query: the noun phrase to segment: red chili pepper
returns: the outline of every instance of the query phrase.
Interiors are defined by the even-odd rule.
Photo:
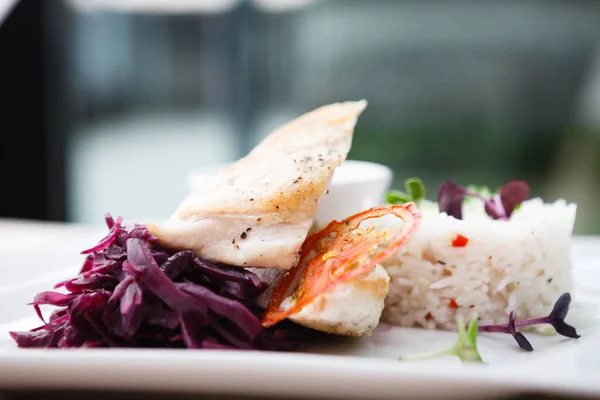
[[[449,302],[448,307],[451,308],[455,309],[458,308],[458,305],[454,299],[450,299]]]
[[[469,240],[468,238],[459,234],[453,239],[452,244],[452,246],[455,247],[464,247],[468,244]]]

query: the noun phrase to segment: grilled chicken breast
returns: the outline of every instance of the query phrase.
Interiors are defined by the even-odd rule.
[[[271,133],[248,155],[205,182],[185,199],[165,226],[147,224],[148,229],[157,237],[163,246],[181,250],[192,250],[200,257],[214,261],[248,268],[269,285],[269,289],[257,300],[266,309],[274,288],[285,271],[297,263],[300,249],[313,224],[321,198],[326,194],[335,169],[344,161],[350,148],[354,127],[358,117],[366,106],[366,101],[331,104],[306,114]],[[389,287],[389,276],[381,266],[376,266],[371,272],[344,283],[324,294],[289,318],[300,325],[337,335],[362,336],[369,334],[379,321]],[[282,303],[283,308],[291,307],[294,301],[290,297]]]
[[[354,127],[359,116],[367,105],[364,101],[337,103],[321,107],[298,118],[271,133],[245,157],[230,166],[195,190],[183,201],[169,221],[164,226],[148,223],[147,228],[167,248],[192,250],[200,257],[213,261],[244,267],[288,269],[297,263],[299,251],[311,227],[321,198],[326,192],[334,171],[346,158],[351,146]]]
[[[384,306],[384,301],[389,291],[389,276],[386,270],[380,265],[376,265],[370,272],[335,287],[332,291],[322,294],[299,312],[289,317],[289,319],[301,325],[317,330],[333,334],[346,336],[359,337],[371,334],[372,330],[378,325]],[[290,296],[281,306],[285,309],[292,306],[293,301]]]
[[[337,286],[331,291],[318,296],[313,302],[301,309],[298,313],[292,315],[288,318],[300,325],[313,329],[337,335],[360,337],[369,335],[378,324],[384,307],[384,301],[389,291],[389,284],[390,278],[386,270],[381,265],[376,265],[370,272]],[[267,307],[274,285],[283,274],[284,270],[262,269],[251,269],[261,280],[270,284],[270,288],[259,299],[259,306]],[[291,295],[282,304],[282,309],[289,309],[295,303]]]

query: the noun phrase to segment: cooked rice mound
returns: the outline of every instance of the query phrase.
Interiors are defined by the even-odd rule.
[[[576,205],[560,200],[553,203],[544,203],[539,197],[525,202],[514,212],[509,221],[493,220],[485,214],[483,202],[470,198],[463,206],[463,221],[438,212],[437,203],[426,202],[419,205],[423,215],[422,224],[407,245],[384,265],[391,279],[382,321],[394,325],[454,330],[457,312],[467,318],[477,311],[481,324],[506,323],[509,311],[516,310],[519,319],[545,316],[561,294],[572,290],[571,263],[571,239],[576,213]],[[453,247],[453,241],[460,234],[469,240],[464,247]]]

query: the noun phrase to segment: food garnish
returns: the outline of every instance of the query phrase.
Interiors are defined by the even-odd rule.
[[[415,178],[409,178],[404,182],[406,193],[398,190],[390,190],[386,196],[386,202],[390,204],[402,204],[410,202],[414,202],[418,204],[419,201],[426,198],[426,192],[424,184],[421,179]]]
[[[403,356],[398,359],[407,361],[416,360],[425,360],[449,355],[459,357],[462,362],[467,363],[484,363],[477,347],[478,318],[476,313],[466,327],[465,322],[462,316],[458,315],[456,318],[457,323],[458,337],[456,343],[450,348],[429,353]]]
[[[31,303],[44,325],[27,332],[10,332],[19,347],[145,347],[231,349],[288,350],[296,348],[307,335],[306,330],[290,322],[287,328],[267,329],[261,326],[260,317],[264,310],[256,305],[255,300],[267,287],[252,272],[239,268],[209,262],[199,258],[191,251],[170,252],[160,246],[154,236],[142,225],[124,226],[120,217],[116,221],[107,214],[106,223],[110,232],[98,245],[82,253],[88,254],[78,277],[58,284],[55,289],[62,287],[67,293],[50,291],[38,294]],[[60,307],[45,321],[39,308],[44,304]]]
[[[307,237],[302,247],[299,262],[282,277],[276,287],[262,321],[263,326],[270,327],[298,312],[313,301],[320,295],[329,291],[341,284],[371,271],[375,266],[394,254],[407,242],[420,223],[421,217],[420,211],[413,202],[402,205],[393,205],[377,207],[358,213],[341,221],[332,221],[326,228]],[[391,214],[405,221],[401,230],[385,248],[377,252],[381,244],[389,239],[388,231],[377,231],[374,226],[364,229],[359,229],[360,224],[365,220],[382,217]],[[293,289],[294,304],[288,309],[281,309],[282,303]],[[299,284],[295,286],[299,279]]]
[[[563,336],[571,338],[578,338],[580,337],[575,328],[566,323],[565,319],[567,315],[571,301],[571,297],[570,293],[563,293],[555,303],[552,310],[548,316],[540,318],[529,319],[520,321],[516,321],[516,314],[514,311],[509,314],[509,323],[502,325],[494,325],[480,326],[478,331],[487,332],[498,332],[511,334],[521,348],[527,351],[534,351],[532,346],[522,333],[516,331],[517,328],[542,324],[549,324],[555,329],[557,333]]]
[[[464,247],[468,245],[469,239],[466,237],[460,234],[457,235],[457,236],[453,238],[452,243],[452,247]]]
[[[507,333],[511,334],[521,349],[529,352],[533,351],[533,347],[526,337],[522,333],[517,331],[517,328],[542,324],[548,324],[554,327],[557,333],[563,336],[571,338],[578,338],[580,337],[575,328],[567,324],[564,320],[568,312],[571,301],[571,297],[570,293],[563,293],[555,303],[553,308],[549,315],[545,317],[530,319],[519,321],[516,320],[516,312],[512,311],[509,315],[509,322],[506,324],[478,326],[478,315],[475,313],[466,329],[462,316],[457,315],[457,321],[458,337],[457,341],[451,348],[430,353],[405,356],[400,357],[400,360],[420,360],[429,359],[442,356],[451,355],[457,356],[464,362],[483,362],[483,361],[477,349],[477,332]]]
[[[462,204],[465,196],[479,199],[484,202],[486,214],[493,219],[508,220],[513,212],[521,203],[529,198],[530,194],[530,187],[525,181],[519,180],[513,180],[500,187],[498,191],[490,197],[488,197],[480,192],[462,187],[447,179],[440,187],[438,194],[438,206],[440,212],[444,212],[457,219],[462,219]]]
[[[456,184],[450,180],[443,182],[438,191],[437,197],[439,212],[443,212],[458,219],[462,219],[462,206],[465,196],[478,199],[484,202],[487,215],[494,219],[508,220],[514,210],[518,209],[521,203],[530,197],[530,186],[523,180],[513,180],[500,187],[496,193],[492,193],[487,187],[477,187],[469,184],[466,188]],[[425,186],[419,178],[410,178],[405,181],[406,192],[391,189],[386,196],[386,202],[390,204],[403,204],[411,201],[417,203],[426,198]]]

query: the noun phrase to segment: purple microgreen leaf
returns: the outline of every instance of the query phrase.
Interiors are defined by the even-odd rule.
[[[576,339],[581,337],[580,336],[574,327],[561,320],[553,321],[552,325],[558,334],[567,337]]]
[[[489,198],[477,191],[466,189],[448,180],[443,183],[438,192],[438,206],[440,212],[444,212],[451,216],[458,219],[462,219],[462,205],[464,196],[480,199],[485,205],[485,211],[491,218],[496,219],[507,220],[518,206],[530,196],[530,187],[525,181],[510,181],[499,189],[498,193]]]
[[[497,194],[493,196],[491,200],[485,200],[485,211],[491,218],[496,219],[502,219],[507,220],[507,214],[502,203],[500,195]]]
[[[522,333],[516,331],[516,325],[515,327],[516,317],[516,312],[512,311],[509,315],[509,321],[508,325],[510,334],[512,335],[521,349],[531,352],[533,348],[529,341],[525,337]]]
[[[489,332],[508,333],[512,335],[522,349],[533,352],[533,348],[524,335],[515,330],[520,327],[547,324],[553,326],[557,333],[563,336],[576,339],[580,337],[575,328],[571,326],[564,321],[567,315],[571,301],[571,295],[567,292],[560,296],[556,302],[550,314],[546,317],[529,319],[520,321],[516,321],[516,311],[511,312],[509,316],[509,322],[506,324],[480,326],[478,331]]]
[[[556,302],[551,312],[548,317],[548,323],[551,324],[560,335],[572,338],[578,338],[581,336],[577,333],[575,328],[567,324],[564,320],[567,315],[571,301],[571,297],[570,293],[564,293]]]
[[[507,183],[500,188],[499,195],[502,206],[507,218],[511,216],[516,207],[529,198],[531,192],[530,187],[524,180],[515,180]]]
[[[560,296],[556,302],[551,312],[547,317],[531,319],[517,322],[516,326],[528,326],[540,324],[549,324],[554,327],[557,333],[563,336],[571,338],[578,338],[580,337],[575,328],[567,324],[564,320],[567,315],[571,301],[571,295],[567,292]]]
[[[449,180],[442,183],[438,192],[438,205],[440,213],[445,213],[457,219],[462,219],[462,208],[463,198],[466,190]]]
[[[555,303],[551,312],[548,317],[551,322],[558,320],[563,320],[566,318],[569,308],[571,302],[571,298],[570,293],[565,293],[559,297],[559,299]]]

